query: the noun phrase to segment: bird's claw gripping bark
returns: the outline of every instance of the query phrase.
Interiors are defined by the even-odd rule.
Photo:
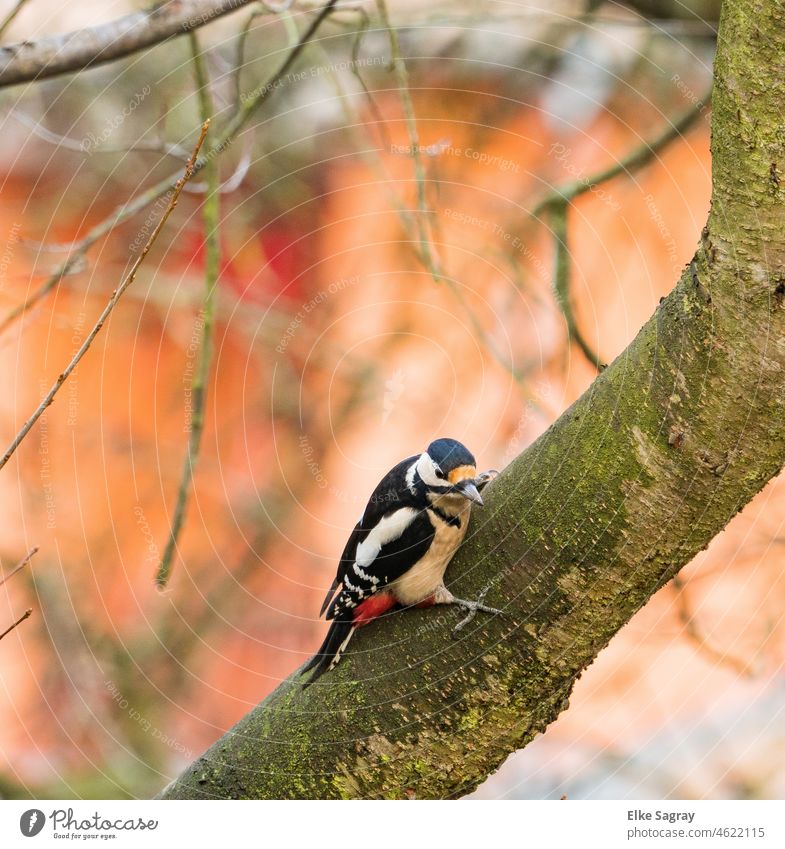
[[[492,480],[500,474],[496,469],[490,469],[479,474],[474,480],[476,488],[482,492],[483,488]]]
[[[478,611],[498,615],[504,615],[502,610],[485,605],[482,603],[490,587],[486,587],[480,594],[476,601],[471,601],[455,598],[452,603],[462,607],[468,611],[467,615],[457,623],[452,632],[453,639],[458,639],[458,632],[474,619]]]

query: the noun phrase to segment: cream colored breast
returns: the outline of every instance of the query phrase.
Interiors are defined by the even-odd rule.
[[[466,534],[471,507],[462,499],[463,503],[459,514],[461,526],[457,527],[446,522],[429,510],[428,515],[435,531],[434,538],[428,551],[414,566],[398,579],[388,586],[401,605],[415,605],[432,595],[437,588],[442,585],[444,573],[449,562]]]

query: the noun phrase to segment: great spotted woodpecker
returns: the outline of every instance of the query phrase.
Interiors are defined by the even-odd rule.
[[[326,595],[321,611],[332,624],[318,652],[306,665],[302,672],[313,671],[306,687],[338,663],[357,627],[364,625],[397,606],[456,604],[468,609],[472,617],[478,610],[496,614],[501,611],[479,603],[455,598],[442,582],[446,568],[466,533],[472,503],[483,505],[480,490],[497,474],[494,470],[477,475],[475,459],[465,446],[453,439],[442,438],[432,442],[424,453],[410,457],[397,464],[380,482],[371,496],[362,516],[352,532],[341,556],[336,577]]]

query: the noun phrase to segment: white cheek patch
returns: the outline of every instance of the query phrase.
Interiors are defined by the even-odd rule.
[[[417,472],[426,485],[434,487],[444,487],[448,484],[436,475],[435,464],[429,455],[425,451],[419,458],[416,463]]]
[[[401,536],[418,515],[418,511],[413,508],[408,507],[397,510],[393,513],[382,518],[380,522],[371,530],[363,542],[358,545],[356,553],[355,562],[361,567],[368,567],[378,555],[383,545],[401,537]]]

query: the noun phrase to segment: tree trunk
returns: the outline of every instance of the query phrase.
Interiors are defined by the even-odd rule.
[[[487,603],[505,609],[505,618],[477,617],[455,642],[449,636],[459,614],[451,609],[409,610],[360,630],[340,667],[304,691],[295,673],[164,790],[164,798],[447,797],[468,793],[565,710],[575,680],[613,636],[653,594],[714,537],[785,464],[785,222],[783,214],[785,147],[782,106],[785,101],[785,11],[775,0],[726,0],[722,8],[713,99],[713,194],[711,212],[693,261],[627,350],[602,373],[584,395],[489,487],[485,510],[475,512],[469,537],[447,573],[453,591],[469,599],[491,582]]]

